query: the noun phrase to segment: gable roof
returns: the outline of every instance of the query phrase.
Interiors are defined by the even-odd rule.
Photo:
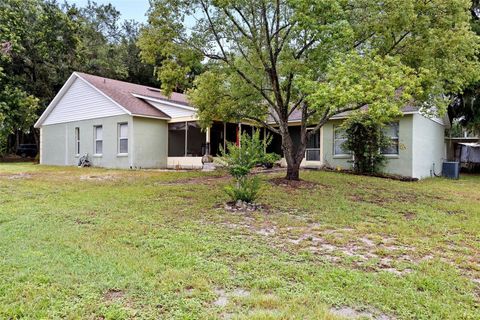
[[[135,116],[156,118],[170,120],[171,117],[151,104],[145,101],[149,98],[185,106],[189,108],[188,100],[184,94],[176,93],[172,93],[171,97],[164,96],[159,89],[127,82],[93,75],[80,72],[74,72],[70,77],[56,96],[35,124],[35,128],[41,126],[44,121],[62,97],[65,94],[76,79],[80,79],[99,92],[127,113],[127,114]]]

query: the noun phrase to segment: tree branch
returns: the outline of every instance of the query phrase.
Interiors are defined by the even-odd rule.
[[[280,134],[280,131],[276,128],[272,126],[268,123],[265,121],[255,117],[251,116],[247,116],[243,118],[257,122],[260,124],[271,131],[277,134]]]

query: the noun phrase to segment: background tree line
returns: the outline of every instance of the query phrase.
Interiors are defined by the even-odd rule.
[[[160,86],[154,74],[154,65],[161,63],[160,58],[151,55],[149,63],[143,63],[139,56],[140,50],[136,43],[141,25],[133,20],[123,21],[119,12],[110,4],[106,5],[89,2],[85,7],[48,0],[1,0],[0,8],[0,154],[13,151],[23,139],[38,142],[38,133],[32,127],[36,119],[43,111],[74,70],[151,86]]]

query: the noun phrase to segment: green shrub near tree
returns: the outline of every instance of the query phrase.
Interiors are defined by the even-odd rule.
[[[365,112],[359,112],[354,114],[343,123],[343,127],[345,130],[347,139],[343,146],[347,150],[353,153],[354,170],[358,173],[377,173],[383,168],[386,162],[386,157],[382,154],[382,150],[389,146],[391,142],[389,138],[384,133],[384,123]]]
[[[260,187],[260,181],[258,177],[250,175],[252,169],[258,165],[267,162],[274,162],[280,157],[276,154],[266,153],[266,148],[271,141],[271,136],[264,139],[260,138],[260,132],[255,130],[251,136],[245,133],[241,134],[241,141],[240,146],[228,141],[226,151],[222,147],[220,151],[221,157],[217,160],[222,165],[226,167],[229,173],[234,179],[234,183],[226,187],[225,191],[233,201],[253,202],[257,198]]]

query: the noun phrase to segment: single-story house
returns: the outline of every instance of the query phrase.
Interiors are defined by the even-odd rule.
[[[77,165],[80,156],[87,154],[93,165],[110,168],[202,168],[202,155],[208,152],[213,155],[218,154],[220,146],[225,146],[227,141],[237,142],[241,132],[254,130],[248,123],[234,123],[214,122],[211,127],[203,132],[199,126],[195,107],[190,104],[184,95],[177,93],[167,97],[158,89],[78,72],[74,72],[35,124],[40,130],[40,163],[48,165]],[[385,172],[419,178],[432,176],[434,171],[438,174],[445,157],[444,120],[426,117],[414,108],[406,108],[403,116],[389,126],[387,131],[392,140],[392,146],[385,151],[388,161]],[[347,115],[336,115],[309,140],[302,167],[319,167],[350,168],[352,156],[343,150],[342,144],[345,140],[340,124]],[[299,115],[294,112],[290,120],[293,140],[299,137]],[[275,135],[268,151],[282,153],[280,136]]]

